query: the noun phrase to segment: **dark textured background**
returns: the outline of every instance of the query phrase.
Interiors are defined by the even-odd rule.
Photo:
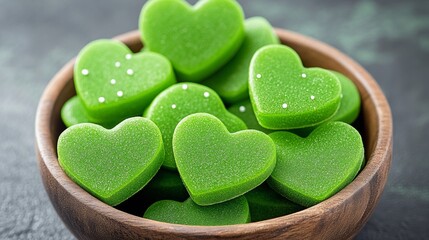
[[[259,15],[267,18],[273,25],[302,33],[326,42],[341,50],[362,64],[378,81],[390,102],[394,119],[394,140],[393,163],[388,182],[381,200],[375,212],[357,239],[429,239],[429,161],[428,157],[429,99],[429,1],[382,0],[378,1],[308,0],[303,1],[297,0],[241,0],[247,17]],[[48,82],[58,69],[77,53],[87,42],[100,38],[108,38],[137,28],[139,12],[144,1],[132,0],[70,0],[0,0],[0,239],[69,239],[73,238],[57,216],[50,203],[40,180],[34,150],[34,118],[38,100]]]

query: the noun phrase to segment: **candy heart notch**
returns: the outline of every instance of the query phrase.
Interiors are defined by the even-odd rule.
[[[269,135],[276,144],[277,152],[277,163],[273,172],[268,180],[268,184],[277,192],[294,202],[307,207],[314,205],[330,197],[339,191],[353,180],[360,170],[364,160],[364,149],[361,137],[358,131],[348,124],[341,122],[330,122],[320,126],[316,129],[306,138],[302,138],[289,132],[274,132]]]
[[[148,208],[144,214],[144,218],[171,223],[189,225],[212,226],[228,225],[248,223],[250,220],[249,206],[245,197],[242,196],[227,202],[210,206],[200,206],[194,203],[190,198],[183,202],[183,203],[170,200],[163,200],[155,203]]]
[[[87,123],[75,125],[65,130],[59,137],[57,147],[59,163],[67,175],[75,182],[87,191],[107,204],[114,206],[127,199],[146,185],[161,167],[164,157],[164,151],[161,133],[155,124],[149,120],[139,117],[127,119],[111,130],[108,130],[98,125]]]
[[[295,51],[288,47],[281,45],[269,45],[258,50],[253,57],[250,65],[249,82],[249,91],[251,100],[257,119],[261,126],[270,129],[291,129],[300,128],[317,125],[333,116],[340,106],[341,94],[341,87],[339,81],[335,75],[327,70],[319,68],[304,68],[298,55]]]
[[[222,122],[212,115],[203,113],[197,113],[184,118],[177,126],[174,132],[173,139],[173,149],[179,173],[193,201],[200,205],[210,205],[227,201],[243,194],[258,186],[268,178],[274,168],[276,161],[276,152],[274,142],[265,134],[255,130],[245,130],[234,133],[230,133]]]
[[[152,51],[157,52],[165,56],[170,60],[180,79],[184,81],[191,81],[195,82],[200,81],[214,72],[231,59],[240,47],[244,37],[244,15],[242,10],[238,3],[234,0],[201,0],[193,7],[183,0],[158,0],[154,1],[149,1],[143,8],[140,16],[139,27],[145,47]]]
[[[148,52],[142,52],[133,54],[127,46],[120,42],[113,40],[97,40],[89,44],[83,48],[77,57],[74,72],[74,79],[77,95],[81,98],[85,108],[92,121],[99,122],[109,122],[120,121],[128,117],[141,115],[145,109],[157,94],[169,86],[175,83],[175,76],[170,62],[160,54]]]
[[[229,131],[234,132],[247,129],[246,124],[236,116],[227,111],[222,101],[215,91],[202,85],[194,83],[179,83],[181,84],[176,84],[167,89],[157,96],[151,104],[145,111],[144,116],[151,120],[160,128],[163,137],[166,154],[165,160],[163,166],[167,168],[175,170],[176,169],[176,165],[173,154],[172,143],[173,134],[177,124],[185,117],[191,114],[202,112],[212,114],[221,120],[225,125]]]

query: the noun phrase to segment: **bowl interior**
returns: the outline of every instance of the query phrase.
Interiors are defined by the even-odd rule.
[[[70,219],[77,218],[81,219],[86,218],[90,221],[99,221],[102,226],[107,227],[102,223],[113,222],[126,231],[136,232],[137,236],[147,236],[148,232],[152,234],[162,234],[169,233],[165,236],[189,236],[191,232],[193,237],[212,236],[247,236],[252,233],[256,236],[297,236],[301,237],[313,235],[293,235],[301,231],[302,224],[308,225],[307,232],[320,232],[318,236],[324,232],[324,228],[337,228],[336,235],[325,236],[352,236],[358,232],[374,209],[385,183],[390,163],[392,130],[390,109],[384,96],[376,83],[366,71],[352,60],[332,47],[298,34],[278,29],[277,31],[282,43],[296,49],[306,67],[317,66],[337,71],[342,73],[354,81],[360,92],[362,101],[361,114],[354,125],[363,136],[365,148],[366,166],[352,183],[328,200],[299,212],[282,217],[254,223],[230,226],[208,227],[187,226],[155,222],[132,215],[109,206],[88,194],[66,176],[59,166],[56,151],[56,145],[58,137],[65,127],[61,120],[60,111],[64,103],[75,94],[73,79],[73,59],[68,63],[54,78],[46,89],[39,104],[36,120],[36,137],[40,168],[45,187],[55,208],[62,219],[73,233],[78,237],[95,236],[106,236],[100,231],[70,223]],[[124,42],[135,52],[142,48],[138,31],[117,37]],[[378,181],[377,188],[367,189],[372,181]],[[73,208],[83,208],[87,212],[83,215],[79,210]],[[354,215],[338,216],[353,211]],[[358,202],[361,206],[354,206]],[[338,222],[325,222],[334,220]],[[341,221],[347,222],[341,225]],[[364,194],[373,194],[368,196]]]

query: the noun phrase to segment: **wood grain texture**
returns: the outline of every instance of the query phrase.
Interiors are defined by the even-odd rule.
[[[295,49],[301,57],[306,66],[319,66],[341,72],[352,79],[358,87],[362,97],[362,111],[358,128],[364,136],[367,164],[354,181],[341,191],[326,201],[304,210],[293,214],[260,222],[230,226],[210,227],[190,226],[162,223],[135,216],[118,210],[103,203],[90,195],[69,179],[59,166],[56,151],[56,142],[60,133],[64,128],[60,118],[60,110],[65,101],[75,94],[73,83],[73,60],[63,67],[47,86],[40,101],[36,117],[36,145],[39,166],[45,188],[54,207],[65,224],[78,239],[215,239],[225,238],[256,239],[264,238],[291,239],[348,239],[354,237],[364,225],[375,208],[385,185],[391,161],[392,143],[392,119],[389,106],[381,90],[373,78],[358,64],[337,50],[320,42],[289,31],[277,29],[277,33],[283,43]],[[118,37],[135,51],[142,47],[138,32],[132,32]]]

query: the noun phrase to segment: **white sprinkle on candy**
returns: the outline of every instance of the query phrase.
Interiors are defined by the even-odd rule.
[[[133,76],[134,72],[132,69],[128,69],[127,72],[127,74],[131,76],[132,74]]]
[[[257,74],[256,76],[259,80],[261,78],[261,74]]]
[[[172,109],[176,109],[177,105],[176,107],[176,104],[173,104],[171,105]]]
[[[315,98],[316,97],[312,95],[310,96],[311,100],[314,100]]]
[[[301,74],[302,78],[306,78],[308,76],[304,73]]]
[[[117,84],[116,83],[116,80],[115,79],[111,79],[110,83],[113,85]]]
[[[282,104],[282,108],[286,109],[288,106],[288,104],[284,103]]]
[[[105,98],[103,97],[99,97],[98,99],[99,103],[104,103],[105,102]]]
[[[88,69],[84,69],[81,71],[82,75],[86,75],[85,76],[89,74],[89,70]]]
[[[125,58],[128,60],[130,60],[132,56],[131,54],[126,54]]]
[[[183,90],[187,90],[188,89],[188,85],[187,84],[183,84],[182,87]]]
[[[117,67],[117,68],[121,66],[121,64],[118,60],[116,63],[115,61],[115,67]]]
[[[123,96],[123,92],[122,91],[118,91],[117,94],[118,97],[122,97]]]
[[[246,107],[244,106],[240,106],[239,109],[239,111],[243,113],[244,112],[246,111]]]
[[[208,98],[210,95],[210,93],[208,92],[204,92],[204,97]]]

